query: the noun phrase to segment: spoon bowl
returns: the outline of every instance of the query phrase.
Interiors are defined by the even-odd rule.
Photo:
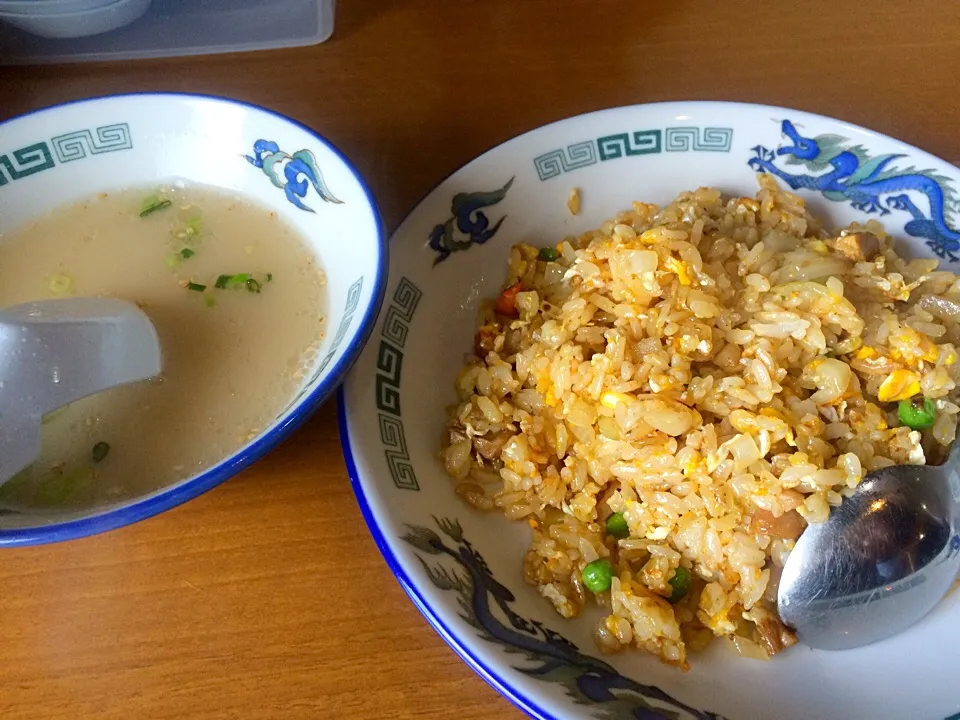
[[[117,386],[150,378],[160,374],[162,367],[161,352],[156,330],[148,317],[133,303],[107,298],[73,298],[33,302],[0,310],[0,428],[0,486],[39,457],[42,418],[46,414],[89,395]]]
[[[849,498],[832,511],[826,522],[809,526],[797,542],[784,567],[778,591],[778,610],[783,622],[795,629],[801,642],[826,651],[848,649],[876,642],[905,630],[925,616],[947,593],[960,571],[960,511],[960,477],[956,465],[957,454],[955,450],[943,466],[895,465],[869,473]]]

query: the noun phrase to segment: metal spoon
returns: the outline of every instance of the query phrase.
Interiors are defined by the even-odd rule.
[[[76,298],[35,302],[0,310],[0,485],[37,459],[40,452],[40,430],[43,416],[63,406],[87,396],[113,387],[157,376],[161,370],[161,352],[155,328],[147,316],[133,304],[118,300],[101,298]]]
[[[893,466],[869,473],[851,496],[834,509],[825,523],[810,525],[799,538],[784,567],[778,591],[778,611],[783,622],[795,629],[800,640],[811,647],[828,650],[848,649],[876,642],[901,632],[920,620],[942,599],[957,578],[960,563],[960,456],[957,442],[943,466]]]

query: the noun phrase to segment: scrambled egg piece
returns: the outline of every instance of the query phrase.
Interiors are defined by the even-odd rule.
[[[899,369],[892,372],[883,382],[878,391],[878,399],[882,402],[895,402],[908,399],[920,393],[921,389],[920,382],[920,376],[914,371]]]

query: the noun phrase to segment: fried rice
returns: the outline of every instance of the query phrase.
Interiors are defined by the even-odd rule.
[[[591,606],[601,609],[593,633],[600,650],[642,649],[682,668],[715,637],[729,638],[741,654],[766,659],[797,641],[776,615],[776,590],[781,568],[806,524],[822,522],[870,470],[893,464],[939,462],[954,439],[958,416],[960,282],[954,273],[939,271],[936,259],[905,260],[877,221],[828,233],[796,194],[782,191],[770,175],[760,175],[758,196],[725,198],[714,188],[684,192],[664,208],[640,202],[599,228],[551,247],[514,246],[501,296],[483,306],[474,349],[455,381],[459,402],[452,409],[440,456],[460,495],[474,507],[530,524],[533,539],[524,561],[525,578],[565,619],[577,616]],[[901,404],[936,410],[922,430],[903,424]],[[607,579],[587,575],[606,561]]]

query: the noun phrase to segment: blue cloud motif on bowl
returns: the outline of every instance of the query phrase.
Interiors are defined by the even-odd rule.
[[[506,196],[516,177],[512,177],[499,189],[488,192],[458,193],[453,197],[451,204],[451,217],[434,227],[429,236],[428,246],[439,255],[432,264],[436,265],[448,258],[451,253],[467,249],[475,244],[483,244],[490,240],[497,232],[506,218],[505,214],[491,228],[489,217],[481,210],[500,203]]]
[[[243,156],[249,163],[258,168],[270,179],[273,185],[284,190],[287,198],[292,204],[304,211],[315,213],[313,209],[302,202],[312,185],[323,201],[336,204],[343,204],[328,188],[313,153],[305,148],[290,155],[279,149],[279,145],[272,141],[260,139],[254,142],[253,156],[247,155]]]
[[[793,143],[771,150],[761,145],[751,148],[755,154],[747,163],[756,170],[773,174],[785,182],[793,189],[811,189],[836,202],[849,201],[854,208],[865,213],[886,215],[894,210],[908,212],[913,218],[905,223],[904,229],[909,235],[925,239],[926,245],[940,257],[955,262],[960,261],[960,233],[947,224],[947,216],[960,210],[957,193],[948,178],[931,170],[919,170],[913,167],[899,169],[891,166],[902,154],[871,155],[865,147],[837,134],[824,134],[813,137],[802,137],[793,121],[786,119],[781,122],[781,131]],[[780,157],[785,157],[785,165],[802,165],[818,174],[791,174],[775,164]],[[921,210],[907,193],[912,191],[926,197],[927,211]]]

